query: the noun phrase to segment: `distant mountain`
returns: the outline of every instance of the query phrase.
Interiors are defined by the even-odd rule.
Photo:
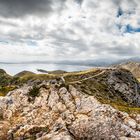
[[[28,71],[24,71],[20,72],[13,77],[21,77],[26,75],[30,75],[35,74],[35,73]]]
[[[0,62],[0,64],[55,64],[68,65],[87,66],[93,66],[97,67],[106,66],[110,65],[116,62],[115,60],[101,59],[93,59],[95,60],[91,59],[87,59],[89,60],[62,60],[54,61],[50,60],[44,61],[31,61],[23,62],[25,61],[21,62],[23,61],[19,62]]]
[[[118,64],[123,64],[129,62],[136,62],[140,63],[140,57],[134,57],[126,59],[121,59],[116,61],[112,63],[112,65],[115,64],[113,65]]]
[[[132,61],[130,61],[128,62],[119,64],[114,66],[114,67],[119,68],[123,68],[129,70],[136,78],[140,78],[140,63]]]
[[[93,59],[79,60],[81,59],[73,60],[52,60],[36,61],[29,61],[13,62],[0,62],[0,64],[53,64],[68,65],[86,66],[97,67],[106,67],[114,64],[118,64],[127,62],[132,61],[136,62],[140,62],[140,57],[132,57],[130,58],[119,59],[107,58]]]

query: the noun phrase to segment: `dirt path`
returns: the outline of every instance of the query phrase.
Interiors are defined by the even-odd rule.
[[[103,70],[103,71],[97,74],[87,78],[81,80],[70,82],[69,83],[69,84],[73,84],[80,83],[87,80],[98,77],[99,76],[105,73],[105,70]]]

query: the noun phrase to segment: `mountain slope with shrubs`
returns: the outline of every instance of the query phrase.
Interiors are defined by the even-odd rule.
[[[4,97],[0,97],[0,139],[3,140],[25,139],[38,140],[67,140],[98,140],[96,139],[114,140],[132,138],[139,139],[140,137],[140,85],[137,79],[128,70],[120,68],[110,68],[106,69],[92,69],[85,71],[65,73],[63,74],[33,74],[23,75],[20,77],[12,77],[11,84],[17,83],[17,89],[11,91]]]

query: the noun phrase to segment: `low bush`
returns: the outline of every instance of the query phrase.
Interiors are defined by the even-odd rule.
[[[29,92],[29,96],[33,97],[37,97],[39,94],[39,88],[35,86],[33,86],[33,87]]]

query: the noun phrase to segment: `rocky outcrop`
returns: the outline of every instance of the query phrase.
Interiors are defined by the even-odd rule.
[[[131,73],[132,71],[132,73],[136,78],[140,78],[140,63],[131,61],[129,62],[128,62],[116,65],[113,67],[119,68],[123,68],[129,70]]]
[[[122,69],[113,69],[115,70],[111,70],[108,75],[107,80],[107,84],[109,88],[109,90],[115,93],[116,94],[120,95],[123,100],[132,105],[137,106],[139,107],[140,105],[140,85],[136,78],[132,75],[132,73],[126,70]]]
[[[140,138],[140,115],[135,115],[131,116],[126,113],[118,111],[109,105],[102,104],[93,96],[88,95],[78,90],[72,85],[65,85],[62,81],[52,80],[54,81],[44,82],[40,84],[36,88],[33,86],[25,85],[21,88],[8,93],[6,97],[0,97],[0,108],[1,106],[0,115],[0,140],[16,140],[21,139],[52,140],[96,140],[100,139],[111,140],[117,140],[127,138]],[[111,82],[115,89],[113,82],[108,79],[110,84]],[[36,92],[34,95],[32,91]]]
[[[93,96],[101,102],[104,103],[113,104],[121,106],[127,106],[136,107],[140,107],[140,84],[137,79],[133,76],[131,72],[125,69],[120,69],[110,68],[108,69],[103,69],[96,74],[91,75],[91,74],[87,76],[86,75],[82,76],[85,78],[80,78],[83,80],[76,80],[76,82],[71,82],[75,88],[77,88],[79,91]]]

